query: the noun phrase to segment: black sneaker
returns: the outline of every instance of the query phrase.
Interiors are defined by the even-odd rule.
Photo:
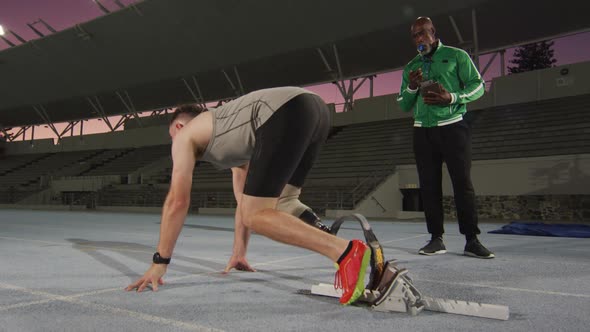
[[[483,246],[479,241],[480,240],[475,239],[467,242],[464,251],[464,255],[472,257],[480,258],[485,259],[490,259],[495,257],[494,253],[493,253]]]
[[[430,255],[443,254],[447,252],[444,244],[442,238],[438,237],[435,237],[430,240],[428,244],[419,250],[419,254],[424,255]]]

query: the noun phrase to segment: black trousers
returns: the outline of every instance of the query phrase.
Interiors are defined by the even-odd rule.
[[[468,236],[480,234],[475,203],[475,194],[470,175],[471,167],[471,135],[470,127],[464,120],[444,126],[428,128],[414,127],[413,143],[415,156],[419,177],[420,189],[429,234],[442,235],[444,232],[444,214],[442,202],[442,163],[446,163],[452,183],[460,233]]]

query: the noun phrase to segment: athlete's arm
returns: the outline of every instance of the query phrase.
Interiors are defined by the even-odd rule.
[[[160,238],[157,250],[161,257],[170,258],[186,217],[190,204],[190,196],[192,184],[192,177],[196,159],[193,145],[188,137],[178,137],[174,142],[172,146],[172,154],[173,164],[172,177],[169,192],[165,201],[163,208],[160,232]],[[151,282],[154,291],[158,291],[158,286],[164,283],[162,278],[167,269],[167,264],[158,264],[152,263],[151,267],[147,270],[143,276],[130,285],[125,288],[129,291],[135,289],[139,292],[143,291]]]
[[[190,200],[194,167],[196,161],[194,147],[189,138],[185,136],[181,136],[176,139],[172,146],[172,153],[173,165],[171,182],[169,191],[163,207],[162,218],[160,232],[160,240],[157,249],[162,257],[171,257],[177,239],[184,223],[190,204]]]
[[[253,267],[250,267],[246,259],[247,248],[250,236],[250,230],[242,223],[241,208],[240,204],[248,171],[249,163],[240,167],[236,167],[232,168],[232,175],[233,189],[237,205],[235,215],[235,223],[234,240],[232,256],[225,269],[225,272],[229,272],[233,268],[239,270],[254,271]]]

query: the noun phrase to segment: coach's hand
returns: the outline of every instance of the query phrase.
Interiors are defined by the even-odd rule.
[[[164,282],[162,278],[166,272],[167,268],[167,264],[152,264],[151,266],[142,277],[130,285],[125,288],[126,291],[137,289],[137,292],[142,292],[151,282],[153,291],[158,291],[158,285],[164,285]]]
[[[429,91],[423,96],[423,100],[425,104],[432,105],[448,105],[452,102],[452,98],[449,92],[441,85],[440,86],[440,91],[442,92],[438,93],[433,91]]]
[[[245,257],[241,256],[234,256],[232,255],[224,271],[222,272],[225,274],[229,273],[232,269],[235,269],[241,271],[256,272],[256,270],[250,266]]]
[[[421,82],[422,82],[423,78],[422,74],[422,70],[423,69],[419,68],[417,70],[409,72],[409,89],[414,90],[418,89]]]

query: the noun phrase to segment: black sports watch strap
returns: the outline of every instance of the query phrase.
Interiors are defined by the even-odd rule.
[[[171,258],[164,258],[160,256],[159,252],[155,252],[153,256],[153,263],[156,264],[170,264],[171,260]]]

